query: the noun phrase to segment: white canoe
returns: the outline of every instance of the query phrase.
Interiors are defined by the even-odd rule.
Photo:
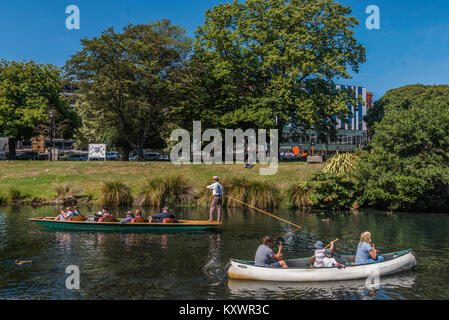
[[[416,257],[413,251],[411,249],[398,252],[383,254],[385,261],[371,264],[359,265],[354,265],[355,256],[341,256],[346,265],[346,268],[314,268],[311,263],[312,258],[305,258],[286,260],[289,269],[263,267],[255,266],[253,261],[237,260],[231,259],[227,273],[230,279],[260,280],[264,281],[297,282],[307,282],[330,281],[365,279],[369,277],[384,276],[411,269],[416,266],[417,262]]]

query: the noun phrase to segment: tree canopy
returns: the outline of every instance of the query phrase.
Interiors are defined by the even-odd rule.
[[[175,94],[180,84],[179,78],[186,58],[191,49],[191,40],[185,36],[185,31],[181,27],[173,25],[167,19],[158,22],[142,25],[129,25],[124,28],[122,33],[115,32],[113,28],[104,31],[100,37],[81,40],[82,49],[71,57],[66,66],[67,74],[73,77],[79,87],[80,101],[79,106],[84,128],[92,123],[91,118],[95,117],[94,125],[90,126],[91,138],[97,137],[96,141],[104,139],[104,135],[114,138],[115,144],[121,144],[125,152],[131,148],[137,151],[139,157],[142,158],[144,148],[149,147],[157,148],[163,146],[163,140],[160,135],[165,122],[166,115],[178,96]]]
[[[405,210],[409,211],[433,209],[447,211],[449,206],[449,85],[435,86],[415,85],[391,90],[384,95],[379,105],[383,107],[384,115],[380,121],[374,126],[375,131],[370,151],[364,154],[356,169],[356,174],[361,192],[361,199],[364,204],[397,210]]]
[[[360,64],[365,61],[365,49],[354,37],[353,27],[360,23],[351,15],[351,9],[331,0],[248,0],[244,2],[236,1],[216,6],[205,13],[205,23],[196,30],[195,54],[188,65],[188,83],[185,96],[190,99],[177,108],[178,113],[193,117],[208,123],[214,122],[217,128],[281,128],[292,120],[303,129],[316,129],[319,134],[335,134],[335,117],[346,118],[349,103],[356,103],[352,92],[335,90],[335,79],[350,78],[349,70],[357,72]]]
[[[67,104],[65,98],[61,95],[62,91],[62,78],[59,69],[54,66],[50,65],[37,64],[33,62],[10,62],[3,60],[0,63],[0,133],[9,138],[9,155],[10,159],[15,159],[15,140],[21,138],[29,138],[38,133],[43,133],[37,131],[49,121],[49,113],[50,109],[54,110],[59,120],[63,122],[66,118],[75,121],[76,116],[72,111],[67,108]]]

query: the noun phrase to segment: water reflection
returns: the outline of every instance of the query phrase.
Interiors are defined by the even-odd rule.
[[[310,297],[311,293],[313,298],[328,299],[341,299],[347,297],[354,299],[356,298],[369,300],[374,299],[386,299],[396,288],[412,288],[415,284],[416,276],[416,272],[405,272],[400,274],[381,278],[379,287],[374,290],[366,287],[365,280],[340,281],[330,282],[312,282],[308,283],[288,282],[277,282],[248,280],[228,279],[227,285],[231,294],[238,297],[254,297],[262,299],[272,296],[284,297],[285,298],[294,295]]]

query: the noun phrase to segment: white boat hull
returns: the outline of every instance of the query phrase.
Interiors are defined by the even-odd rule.
[[[385,276],[410,269],[417,265],[416,258],[413,251],[409,250],[406,254],[399,255],[388,261],[381,262],[372,264],[347,266],[346,268],[311,268],[307,267],[283,269],[277,268],[259,267],[249,263],[231,259],[229,268],[227,272],[231,279],[259,280],[263,281],[298,282],[340,281],[347,280],[365,279],[369,277]]]

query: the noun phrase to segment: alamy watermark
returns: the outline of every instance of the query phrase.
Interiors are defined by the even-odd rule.
[[[208,129],[201,133],[201,121],[193,121],[192,140],[189,132],[184,129],[176,129],[171,132],[171,140],[179,142],[170,150],[170,158],[173,164],[198,164],[202,163],[209,164],[223,164],[223,159],[225,164],[241,163],[246,163],[255,164],[256,161],[263,165],[268,164],[270,166],[259,168],[259,175],[273,175],[277,173],[278,165],[278,129],[270,129],[269,134],[270,141],[268,147],[267,138],[267,129],[259,129],[257,131],[253,129],[242,130],[244,129],[225,129],[224,158],[223,157],[223,140],[221,132],[216,129]],[[202,143],[212,141],[203,148]]]
[[[70,15],[66,18],[65,25],[68,30],[75,30],[73,29],[79,30],[80,28],[80,10],[78,6],[76,5],[70,5],[66,7],[65,13]]]
[[[70,290],[76,289],[80,289],[80,271],[78,266],[74,265],[70,265],[66,267],[66,269],[65,273],[70,274],[66,279],[65,284],[66,288]]]
[[[378,6],[374,5],[369,5],[366,9],[365,13],[369,15],[365,22],[365,25],[368,30],[372,30],[374,29],[379,30],[380,28],[380,10]]]

